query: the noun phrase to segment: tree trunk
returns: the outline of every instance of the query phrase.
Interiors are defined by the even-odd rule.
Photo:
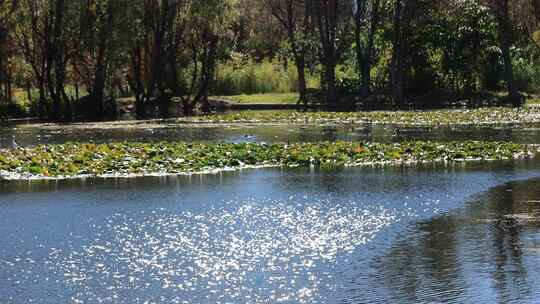
[[[139,119],[143,119],[145,116],[145,105],[143,96],[139,94],[137,94],[135,98],[135,104],[136,118]]]
[[[0,103],[4,103],[3,97],[2,90],[5,80],[5,73],[6,69],[4,61],[6,57],[5,51],[4,50],[4,46],[6,42],[6,35],[5,31],[1,26],[0,29]]]
[[[326,93],[326,101],[329,106],[336,108],[338,106],[336,82],[335,63],[331,59],[326,62],[325,67],[325,71]]]
[[[369,26],[367,36],[367,44],[362,48],[362,43],[360,35],[362,26],[359,14],[356,17],[356,31],[355,36],[357,47],[357,58],[359,66],[360,74],[362,81],[360,91],[362,97],[366,98],[371,95],[371,70],[374,54],[374,45],[375,34],[379,25],[380,14],[379,10],[380,0],[372,0],[372,11],[369,20]]]
[[[6,26],[0,25],[0,90],[4,84],[6,91],[8,90],[8,77],[9,72],[7,70],[7,65],[8,65],[7,61],[8,53],[7,48],[8,38],[9,32],[8,34],[9,28]],[[0,92],[0,103],[4,101]],[[9,96],[6,92],[6,102],[9,98]]]
[[[12,79],[10,71],[7,71],[6,74],[6,79],[5,83],[6,91],[5,96],[6,94],[6,101],[8,104],[12,104],[13,103],[12,90]]]
[[[130,82],[133,90],[135,94],[135,110],[137,119],[143,119],[145,115],[145,103],[144,99],[145,91],[143,82],[142,77],[142,50],[140,46],[135,46],[132,51],[131,58],[131,65],[133,76],[133,78]]]
[[[104,62],[104,58],[103,49],[100,48],[98,57],[96,65],[96,69],[94,77],[94,82],[92,96],[92,100],[95,108],[94,109],[93,118],[99,120],[103,119],[104,115],[104,107],[103,102],[104,96],[105,82],[106,68]]]
[[[537,22],[540,23],[540,0],[532,0],[532,2],[536,19]]]
[[[307,85],[306,80],[305,65],[305,61],[303,57],[301,56],[297,56],[295,61],[298,75],[298,87],[299,99],[298,104],[302,104],[307,107]]]
[[[54,67],[54,77],[50,73],[49,82],[49,90],[51,90],[51,96],[53,100],[53,106],[51,114],[51,118],[55,121],[59,121],[62,115],[62,105],[63,101],[67,101],[65,98],[66,94],[64,89],[65,79],[65,62],[63,55],[66,41],[64,41],[63,33],[64,29],[64,22],[65,4],[64,0],[56,0],[54,21],[53,28],[53,40],[50,46],[50,62]]]
[[[28,80],[27,79],[25,84],[27,97],[27,98],[30,104],[32,103],[32,86],[30,81]]]
[[[105,114],[104,104],[105,94],[104,94],[107,75],[108,55],[107,57],[108,45],[108,37],[113,26],[113,7],[111,3],[108,2],[106,12],[106,24],[99,29],[98,40],[98,54],[96,60],[96,68],[94,76],[94,82],[92,96],[93,103],[95,107],[95,111],[93,114],[93,118],[100,120],[104,118]]]
[[[357,22],[357,27],[355,31],[355,35],[356,45],[357,49],[356,50],[357,61],[359,73],[361,77],[361,84],[360,93],[363,98],[367,98],[370,94],[370,89],[371,77],[370,73],[371,69],[371,59],[369,55],[370,51],[367,46],[363,48],[360,33],[360,28]]]
[[[522,98],[519,93],[515,85],[512,60],[510,51],[511,41],[511,29],[509,13],[508,0],[500,0],[499,4],[498,21],[498,27],[500,47],[502,52],[502,57],[504,64],[504,75],[507,85],[508,97],[511,103],[516,106],[520,106],[522,102]]]
[[[367,61],[362,64],[361,71],[362,80],[361,89],[361,95],[364,99],[365,98],[369,97],[371,94],[371,63]]]
[[[45,90],[45,86],[44,82],[42,78],[39,78],[39,91],[38,110],[38,114],[40,118],[40,119],[44,119],[46,117],[47,113],[47,102]]]
[[[394,31],[393,52],[390,71],[391,77],[392,94],[394,99],[394,102],[398,105],[403,105],[404,101],[404,84],[403,51],[402,18],[402,0],[395,0],[394,25]]]
[[[169,93],[162,89],[160,89],[159,102],[160,110],[160,114],[161,118],[168,118],[170,113],[169,112],[171,97]]]

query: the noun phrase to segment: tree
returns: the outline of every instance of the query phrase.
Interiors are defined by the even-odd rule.
[[[506,83],[509,98],[510,102],[517,106],[521,105],[523,99],[516,87],[514,77],[512,58],[510,49],[512,44],[512,34],[513,30],[512,21],[510,17],[510,6],[508,0],[489,0],[488,3],[497,21],[497,25],[499,44],[501,50],[504,67],[504,76]]]
[[[298,76],[298,83],[299,103],[306,103],[307,84],[306,81],[306,53],[308,52],[311,36],[312,23],[310,11],[310,1],[288,0],[265,0],[265,4],[272,14],[278,21],[286,33],[289,49],[294,60]]]
[[[126,30],[125,25],[129,16],[122,12],[128,4],[127,0],[93,0],[91,1],[81,1],[81,32],[79,33],[81,42],[79,50],[74,55],[72,62],[73,67],[78,77],[84,81],[89,93],[89,98],[85,100],[89,103],[88,111],[91,118],[100,120],[107,116],[106,109],[106,99],[112,99],[112,88],[107,88],[107,84],[119,68],[117,63],[125,51],[122,39],[128,38],[121,35]]]
[[[171,1],[145,0],[132,6],[133,10],[132,14],[135,18],[133,26],[133,39],[130,47],[131,51],[131,73],[130,82],[136,98],[137,117],[142,118],[145,113],[145,108],[152,98],[159,98],[161,116],[166,117],[168,113],[169,104],[172,92],[177,90],[177,83],[168,84],[165,80],[166,63],[172,74],[176,75],[176,67],[179,45],[183,35],[186,15],[189,10],[190,3],[186,1]]]
[[[233,21],[235,16],[233,11],[234,5],[234,1],[228,0],[216,0],[198,1],[192,0],[187,21],[186,20],[187,27],[185,36],[183,41],[187,47],[184,49],[181,68],[188,73],[184,73],[183,82],[186,85],[179,95],[183,105],[184,113],[187,115],[192,113],[195,106],[200,104],[204,113],[210,111],[208,99],[209,92],[215,73],[216,65],[219,58],[224,56],[223,52],[227,51],[227,34]]]
[[[17,24],[15,39],[19,49],[26,61],[31,66],[39,91],[39,114],[43,117],[47,115],[51,120],[57,121],[63,118],[69,119],[72,115],[71,100],[66,93],[67,67],[78,42],[74,37],[77,21],[77,9],[75,3],[62,0],[42,0],[38,1],[28,0],[20,0],[16,16]]]
[[[135,23],[133,27],[135,39],[131,45],[131,73],[130,80],[131,86],[135,93],[138,117],[144,116],[146,104],[153,98],[159,101],[161,116],[167,117],[171,99],[176,95],[182,102],[185,114],[191,113],[196,105],[200,104],[208,111],[208,94],[215,71],[216,62],[220,50],[226,48],[223,44],[231,17],[233,1],[227,0],[219,0],[197,1],[193,0],[171,1],[146,0],[134,7]]]
[[[311,5],[315,22],[317,28],[320,41],[320,61],[323,66],[324,83],[324,87],[326,94],[326,100],[329,105],[334,107],[338,106],[338,97],[336,83],[336,67],[340,60],[344,52],[349,46],[349,37],[351,26],[351,20],[352,12],[351,1],[339,0],[312,0]]]
[[[272,58],[278,55],[286,36],[284,33],[282,25],[276,20],[268,6],[266,0],[237,0],[234,6],[235,15],[231,26],[233,35],[234,47],[234,51],[253,58],[258,61],[268,57]],[[296,0],[299,4],[304,0]]]
[[[12,103],[12,78],[9,58],[10,59],[13,55],[12,39],[11,41],[13,22],[13,15],[17,6],[17,2],[14,0],[0,0],[0,103]]]
[[[355,23],[355,30],[356,58],[359,74],[361,77],[362,82],[361,89],[361,95],[365,97],[369,96],[371,91],[371,70],[374,59],[375,35],[381,22],[381,6],[384,1],[378,0],[353,0],[353,11]]]

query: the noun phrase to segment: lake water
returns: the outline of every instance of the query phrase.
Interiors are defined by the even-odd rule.
[[[535,143],[540,145],[540,125],[536,124],[514,127],[472,127],[468,128],[458,127],[445,127],[435,128],[386,126],[305,126],[271,125],[188,125],[169,123],[141,122],[127,122],[110,125],[105,124],[79,125],[25,125],[0,127],[0,147],[11,147],[12,134],[16,136],[17,141],[24,146],[71,141],[94,142],[99,143],[124,140],[146,142],[163,141],[216,142],[310,142],[341,140],[345,141],[398,142],[409,140],[449,141],[464,140],[511,141],[530,144]]]
[[[305,169],[272,169],[240,171],[209,176],[45,182],[0,182],[0,303],[460,303],[540,303],[540,160],[443,166],[364,168],[324,171]]]

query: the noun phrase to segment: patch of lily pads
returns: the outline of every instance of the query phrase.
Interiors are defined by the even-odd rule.
[[[493,108],[463,109],[422,111],[379,111],[357,112],[310,112],[246,111],[234,113],[200,116],[179,119],[178,121],[184,123],[276,123],[299,124],[391,124],[407,126],[445,126],[458,125],[463,126],[496,125],[508,125],[540,122],[540,111],[533,107],[512,108],[502,107]]]
[[[407,142],[391,144],[360,142],[335,142],[288,144],[227,143],[215,144],[199,144],[166,142],[158,143],[136,143],[128,142],[104,144],[82,143],[68,143],[60,145],[44,145],[28,148],[0,150],[0,179],[13,180],[48,179],[60,179],[90,177],[130,177],[198,174],[258,167],[287,167],[310,166],[324,168],[373,165],[409,164],[446,161],[444,162],[516,159],[534,157],[540,150],[539,146],[504,142],[483,142],[470,141],[445,143],[425,142]]]

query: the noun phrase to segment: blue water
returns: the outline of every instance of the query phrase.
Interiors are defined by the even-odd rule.
[[[536,303],[540,301],[540,250],[540,226],[534,220],[540,197],[540,166],[538,160],[414,168],[359,168],[337,171],[265,169],[192,177],[44,182],[2,182],[0,189],[0,303],[393,303],[478,303],[509,302]],[[515,230],[522,231],[517,242]],[[508,197],[500,194],[517,193]]]

